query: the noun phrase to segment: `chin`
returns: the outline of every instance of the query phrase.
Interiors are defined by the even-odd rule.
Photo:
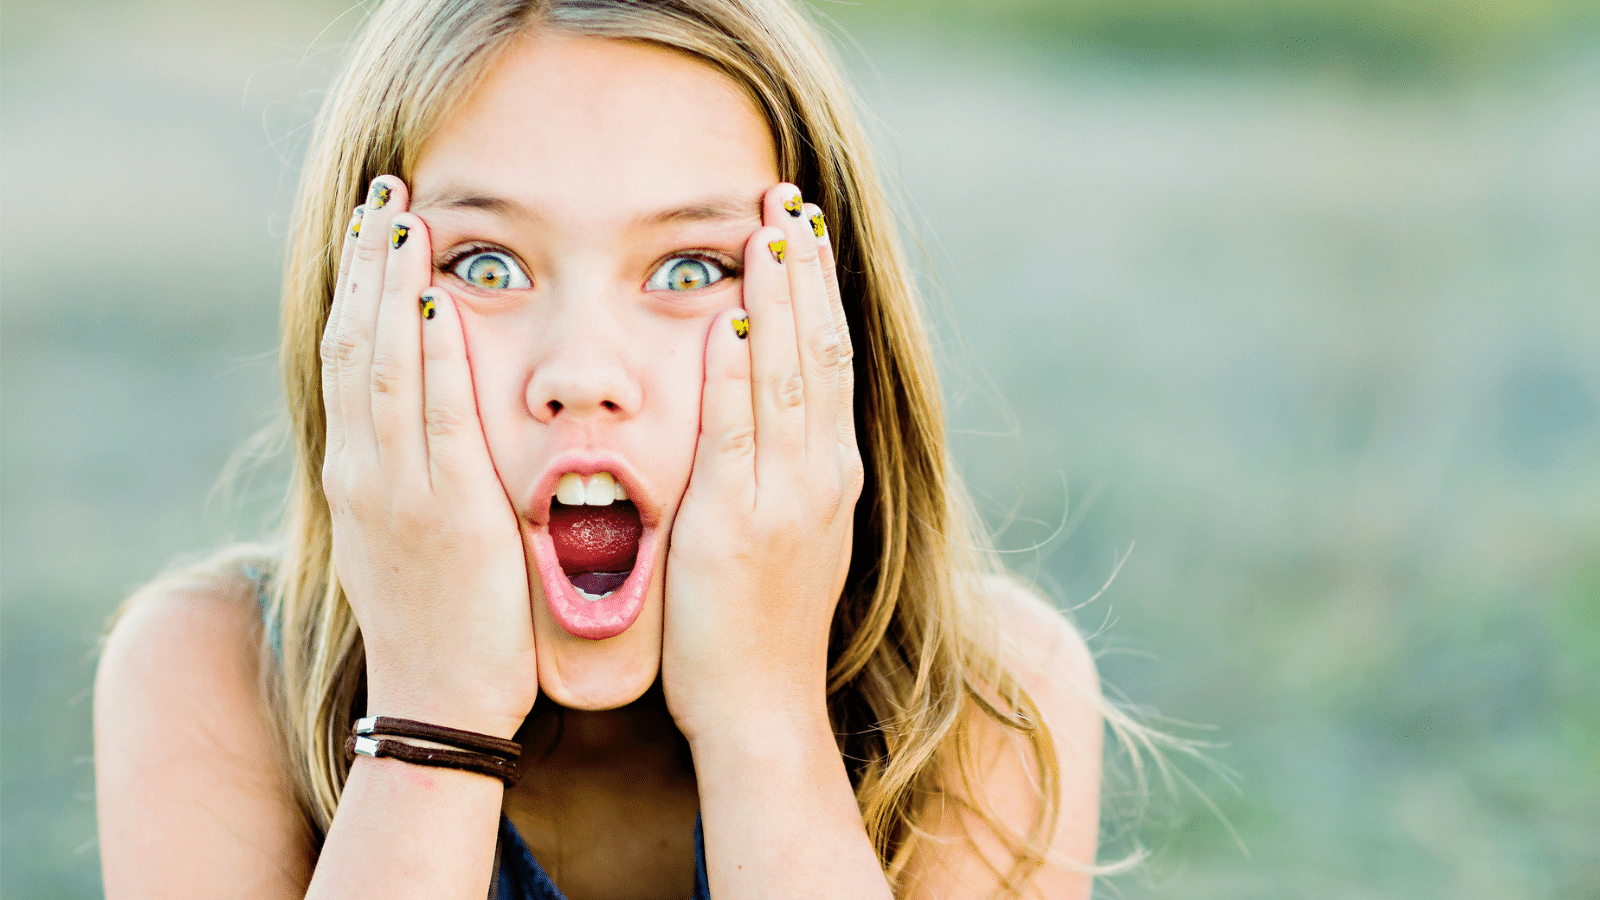
[[[625,706],[640,698],[654,683],[660,671],[663,628],[664,566],[657,560],[650,575],[649,586],[637,618],[621,633],[599,640],[574,636],[554,619],[537,578],[530,584],[540,692],[562,707],[595,712]]]

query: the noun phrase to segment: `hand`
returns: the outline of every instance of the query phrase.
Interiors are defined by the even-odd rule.
[[[666,571],[665,630],[662,667],[665,695],[674,719],[691,743],[761,729],[826,726],[826,669],[831,620],[849,569],[854,507],[862,489],[862,464],[855,436],[850,340],[829,246],[818,207],[802,206],[795,186],[780,183],[763,200],[763,223],[747,243],[744,294],[749,340],[739,338],[734,322],[745,314],[735,310],[718,316],[708,337],[700,434],[689,485],[673,526]],[[783,247],[780,261],[770,247]]]
[[[364,213],[359,209],[346,236],[337,288],[321,347],[328,440],[322,478],[332,517],[335,570],[360,626],[366,653],[369,714],[397,716],[508,737],[517,730],[537,696],[537,675],[526,565],[517,518],[490,459],[476,404],[462,327],[453,298],[432,281],[431,247],[425,223],[405,211],[408,192],[397,177],[375,179]]]

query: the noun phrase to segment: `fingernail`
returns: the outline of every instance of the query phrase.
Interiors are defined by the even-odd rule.
[[[826,232],[826,225],[824,215],[819,211],[810,218],[810,222],[815,235],[819,238],[823,237]]]
[[[392,190],[386,183],[375,181],[372,185],[367,206],[372,210],[381,209],[390,201]]]
[[[360,232],[365,210],[365,206],[359,205],[354,209],[349,229],[349,235],[352,237],[358,237]]]
[[[394,249],[398,250],[406,241],[410,230],[409,226],[399,223],[392,224],[391,240],[391,244]]]
[[[740,312],[731,320],[732,328],[736,336],[742,340],[747,338],[749,333],[749,321],[746,313]]]
[[[430,320],[436,316],[436,306],[434,297],[430,294],[423,294],[421,297],[421,311],[424,319]]]
[[[779,263],[783,263],[786,246],[786,240],[778,240],[769,243],[769,249],[775,261]]]
[[[796,194],[785,201],[783,208],[793,217],[801,217],[803,202],[800,195]]]

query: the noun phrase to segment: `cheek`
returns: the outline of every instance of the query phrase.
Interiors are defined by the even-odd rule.
[[[478,411],[491,458],[498,466],[511,461],[508,457],[512,450],[525,444],[525,437],[520,434],[528,417],[525,400],[526,376],[530,363],[520,342],[504,328],[496,328],[496,322],[482,317],[462,307],[462,319],[467,361]]]
[[[643,412],[660,439],[659,448],[674,461],[673,470],[686,482],[699,430],[704,382],[704,353],[705,327],[700,327],[660,348],[647,365],[645,386],[646,408]]]

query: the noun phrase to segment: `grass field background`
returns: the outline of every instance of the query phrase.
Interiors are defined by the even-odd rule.
[[[853,37],[841,50],[872,115],[882,162],[920,246],[962,469],[1015,569],[1052,593],[1096,638],[1106,679],[1134,702],[1210,729],[1172,728],[1219,745],[1210,756],[1238,773],[1236,789],[1198,765],[1185,767],[1221,815],[1188,790],[1157,795],[1138,834],[1156,853],[1141,871],[1100,888],[1105,897],[1591,899],[1600,888],[1600,307],[1600,42],[1595,3],[1546,0],[1003,2],[878,0],[817,6]],[[119,599],[173,558],[250,531],[271,492],[271,467],[239,509],[206,499],[230,452],[274,416],[277,271],[303,131],[356,16],[332,2],[6,2],[0,105],[0,391],[0,564],[0,895],[84,899],[99,894],[89,719],[96,638]]]

